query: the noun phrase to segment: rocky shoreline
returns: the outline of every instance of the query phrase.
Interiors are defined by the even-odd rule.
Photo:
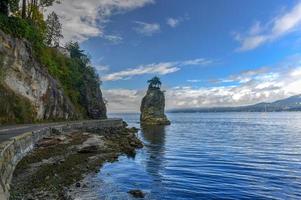
[[[71,131],[64,133],[53,134],[50,137],[44,138],[36,145],[35,149],[20,161],[15,170],[11,184],[10,199],[14,200],[33,199],[72,199],[72,190],[86,186],[79,182],[89,175],[98,173],[102,165],[106,162],[112,162],[117,161],[119,155],[135,156],[136,148],[142,148],[144,144],[136,137],[137,129],[133,128],[126,128],[126,125],[121,128],[92,129],[88,131]]]

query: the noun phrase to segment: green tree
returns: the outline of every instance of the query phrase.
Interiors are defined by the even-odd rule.
[[[78,42],[69,42],[66,46],[66,48],[70,53],[71,58],[78,59],[85,65],[87,65],[90,61],[89,57],[85,54],[83,50],[81,50],[79,45]]]
[[[8,16],[9,12],[9,0],[1,0],[0,3],[0,14],[4,14],[4,15]]]
[[[19,6],[20,0],[9,0],[9,8],[10,12],[15,13],[19,11]]]
[[[60,0],[22,0],[22,6],[21,15],[23,19],[27,18],[32,20],[35,21],[37,17],[41,17],[38,14],[43,12],[45,8],[51,6],[55,3],[60,3]],[[17,0],[13,0],[15,1]]]
[[[53,12],[49,14],[47,19],[46,22],[47,31],[46,34],[46,43],[48,46],[52,46],[56,47],[59,46],[59,41],[62,37],[63,39],[62,30],[62,24],[60,23],[58,15],[54,12]]]
[[[159,77],[156,76],[146,82],[150,83],[149,84],[149,88],[160,88],[162,84]]]

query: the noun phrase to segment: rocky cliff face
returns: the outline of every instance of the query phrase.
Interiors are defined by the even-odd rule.
[[[87,74],[85,78],[84,76],[84,80],[83,95],[82,93],[83,98],[82,103],[85,108],[87,112],[87,116],[92,119],[103,119],[107,118],[106,111],[106,106],[103,99],[101,90],[99,89],[100,87],[98,82],[92,81],[94,79],[91,79]]]
[[[39,64],[34,57],[31,46],[29,43],[20,39],[14,38],[0,31],[0,82],[1,88],[0,95],[8,101],[10,97],[6,95],[9,94],[15,96],[18,101],[14,102],[11,98],[11,102],[7,102],[7,107],[0,106],[0,124],[11,121],[16,122],[17,115],[20,115],[20,108],[24,113],[24,109],[29,106],[32,108],[31,113],[35,116],[29,120],[58,120],[76,119],[80,118],[82,114],[77,111],[74,106],[64,92],[57,80],[50,76],[46,69]],[[91,100],[87,100],[87,104],[82,107],[89,107],[88,115],[91,113],[96,113],[93,118],[106,118],[106,110],[103,101],[100,89],[93,89],[93,92],[89,92],[90,88],[83,88],[84,92],[87,92],[86,98]],[[23,105],[19,106],[17,102],[27,102],[25,106]],[[99,100],[100,102],[92,104],[93,99],[95,101]],[[22,122],[28,122],[30,121],[23,118]]]
[[[146,95],[145,96],[142,101],[140,110],[141,114],[140,118],[141,124],[150,125],[168,125],[171,123],[170,122],[167,118],[164,112],[165,106],[165,100],[164,93],[158,88],[149,88]]]

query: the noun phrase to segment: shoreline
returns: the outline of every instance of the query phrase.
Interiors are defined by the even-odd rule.
[[[127,128],[124,126],[119,128],[114,128],[96,129],[85,131],[72,130],[62,134],[52,135],[43,139],[36,145],[35,149],[26,156],[18,163],[13,176],[10,193],[10,199],[16,200],[21,199],[74,199],[71,193],[78,188],[87,187],[80,182],[86,177],[98,173],[104,163],[117,161],[119,156],[124,155],[135,157],[136,149],[144,147],[142,143],[136,136],[137,128]]]

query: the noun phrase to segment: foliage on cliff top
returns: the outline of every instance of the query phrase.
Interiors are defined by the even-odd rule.
[[[82,114],[82,117],[87,117],[87,111],[85,107],[86,101],[86,95],[84,91],[84,87],[89,87],[94,88],[100,85],[99,79],[94,69],[90,64],[89,57],[82,51],[77,43],[69,43],[68,47],[71,57],[64,55],[55,48],[47,47],[45,40],[46,33],[45,28],[45,22],[37,23],[27,19],[22,19],[18,17],[9,17],[0,14],[0,29],[4,32],[14,37],[27,40],[31,44],[36,60],[41,63],[50,74],[53,77],[58,80],[66,95],[68,96],[78,112]]]
[[[31,43],[36,51],[34,52],[37,52],[44,47],[44,43],[43,43],[45,32],[45,24],[40,24],[39,26],[35,25],[32,21],[28,20],[26,20],[16,17],[9,17],[0,14],[0,29],[4,32],[13,36],[13,37],[25,39]]]

